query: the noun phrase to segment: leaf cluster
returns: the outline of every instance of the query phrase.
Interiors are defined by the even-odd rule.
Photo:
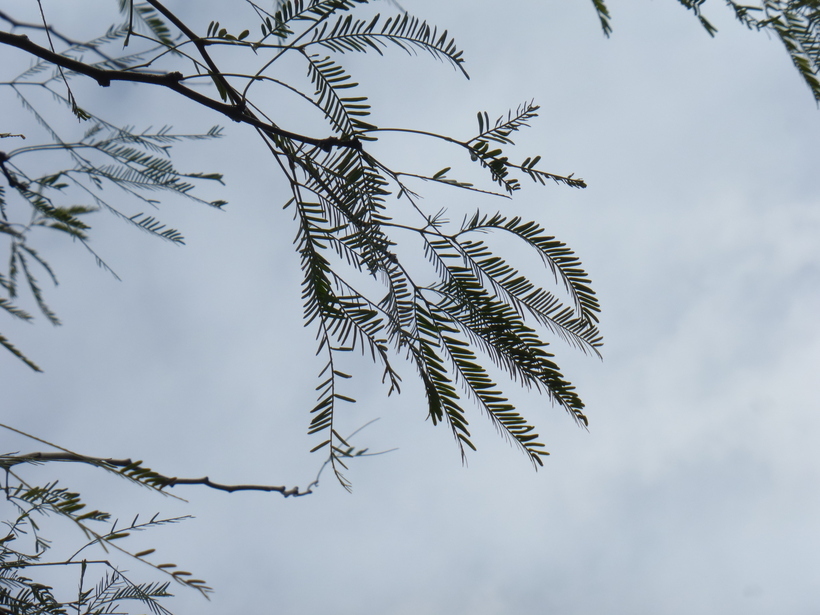
[[[285,207],[294,213],[295,247],[301,259],[305,324],[317,332],[317,355],[321,356],[317,397],[307,431],[321,438],[313,449],[329,451],[331,463],[343,485],[349,486],[341,474],[348,445],[339,432],[338,421],[345,405],[354,402],[346,353],[359,352],[378,364],[389,394],[400,391],[401,379],[395,357],[408,359],[425,385],[430,419],[450,425],[460,446],[472,447],[466,414],[470,405],[477,406],[537,464],[544,453],[533,427],[509,402],[483,363],[487,359],[522,385],[540,390],[584,423],[583,404],[556,366],[544,335],[555,333],[577,346],[596,351],[601,339],[591,315],[598,309],[584,273],[572,274],[573,256],[569,248],[543,247],[549,236],[519,220],[498,217],[483,218],[452,234],[439,229],[440,216],[426,212],[406,177],[483,193],[490,191],[447,176],[452,167],[431,174],[400,171],[371,155],[363,146],[388,130],[376,126],[368,96],[341,59],[350,53],[385,53],[392,47],[411,54],[421,51],[454,67],[467,77],[462,53],[449,33],[405,12],[385,19],[379,14],[359,19],[354,11],[367,0],[281,1],[273,13],[250,1],[259,21],[260,38],[252,41],[250,24],[235,36],[213,20],[203,38],[180,43],[175,49],[189,57],[214,86],[219,99],[236,107],[257,127],[290,185],[292,196]],[[473,162],[487,171],[490,179],[510,194],[520,189],[519,175],[540,184],[551,182],[583,188],[583,180],[537,169],[540,156],[530,156],[515,164],[502,150],[514,146],[512,135],[537,116],[538,105],[527,103],[492,123],[485,112],[478,115],[480,133],[466,141],[427,132],[425,136],[466,148]],[[320,111],[334,137],[317,140],[288,133],[272,122],[267,129],[258,122],[270,118],[254,93],[263,84],[292,92]],[[499,231],[519,238],[539,252],[548,271],[567,285],[575,304],[565,306],[559,294],[515,271],[486,245],[467,238],[479,232]],[[411,264],[399,256],[400,234],[413,234],[423,242],[428,260],[440,277],[435,284],[419,282]],[[261,66],[242,75],[220,73],[214,50],[220,46],[249,47]],[[284,56],[303,62],[311,90],[279,79],[274,69]],[[398,225],[392,212],[397,200],[406,200],[418,223]],[[382,286],[382,294],[370,290],[374,281]],[[567,251],[557,261],[552,249]],[[482,352],[476,355],[471,344],[477,341]],[[189,43],[197,47],[197,54],[185,50]]]
[[[56,481],[42,485],[29,484],[14,468],[21,462],[18,454],[0,455],[0,465],[4,466],[6,480],[3,490],[15,514],[3,522],[6,527],[5,536],[0,541],[0,607],[11,613],[41,613],[63,615],[69,611],[85,614],[125,613],[129,603],[139,604],[156,615],[171,615],[162,602],[173,595],[169,591],[171,580],[197,590],[206,597],[211,590],[204,582],[168,563],[154,564],[146,558],[156,552],[153,548],[134,553],[121,543],[135,532],[149,531],[160,526],[181,521],[187,517],[161,518],[157,515],[146,521],[141,521],[137,515],[129,525],[119,527],[110,514],[96,509],[88,511],[79,494],[59,485]],[[42,534],[45,520],[69,522],[81,531],[83,538],[75,552],[65,559],[49,558],[53,543]],[[60,567],[76,571],[76,589],[56,588],[37,581],[33,573],[45,567]],[[168,581],[136,581],[116,563],[123,556],[153,568],[156,574],[169,577]],[[61,538],[61,546],[66,548],[68,540]]]
[[[153,192],[174,194],[220,209],[226,201],[205,201],[194,194],[195,182],[205,180],[222,182],[222,174],[180,171],[170,158],[170,149],[177,142],[218,139],[223,131],[216,126],[201,134],[177,134],[168,126],[140,131],[128,126],[117,127],[96,116],[88,114],[87,121],[89,125],[80,139],[72,142],[61,138],[57,130],[36,108],[26,90],[26,86],[47,90],[58,103],[70,106],[70,99],[59,93],[57,74],[41,79],[47,63],[39,62],[9,83],[5,89],[17,97],[51,138],[52,142],[23,146],[0,152],[0,169],[8,187],[0,186],[0,244],[8,249],[7,269],[0,272],[0,310],[15,319],[30,322],[34,316],[19,304],[21,287],[28,289],[38,309],[52,325],[60,325],[59,319],[47,304],[39,279],[43,274],[56,286],[58,278],[48,261],[35,246],[42,231],[55,232],[79,242],[91,253],[97,264],[113,273],[91,246],[89,215],[103,209],[130,225],[154,236],[178,244],[184,244],[184,237],[179,230],[168,227],[154,215],[139,211],[130,215],[111,199],[111,188],[117,189],[132,208],[134,202],[155,210],[160,202],[149,194]],[[34,172],[49,151],[64,155],[57,163],[70,165],[43,174]],[[0,334],[0,344],[35,371],[41,368],[4,336]],[[106,42],[122,40],[127,30],[120,29],[102,38]],[[124,59],[115,63],[122,67]]]
[[[402,380],[397,359],[412,366],[425,387],[428,415],[434,424],[448,424],[461,450],[475,447],[469,430],[470,412],[478,409],[538,466],[546,453],[532,423],[510,402],[500,378],[540,392],[585,426],[584,404],[555,361],[549,339],[555,336],[595,355],[601,343],[596,316],[599,308],[588,278],[574,252],[535,223],[503,216],[477,214],[457,228],[446,227],[443,207],[433,214],[421,203],[412,182],[436,182],[460,191],[497,194],[490,189],[449,177],[455,164],[435,173],[399,170],[371,154],[365,146],[390,132],[413,133],[460,148],[507,197],[521,189],[520,178],[584,188],[584,180],[540,170],[538,154],[513,163],[514,135],[535,120],[539,107],[530,101],[492,122],[487,112],[478,113],[478,134],[466,139],[416,130],[379,128],[364,88],[342,61],[350,54],[399,50],[414,56],[420,52],[450,65],[466,78],[463,54],[448,31],[409,14],[357,16],[369,0],[295,0],[279,2],[273,12],[248,0],[258,28],[249,23],[234,34],[214,19],[200,37],[159,2],[149,0],[144,6],[121,2],[129,23],[109,31],[94,48],[102,68],[145,75],[145,66],[172,76],[176,91],[256,128],[290,187],[296,250],[300,257],[305,324],[316,332],[320,379],[308,431],[319,439],[313,450],[327,452],[338,480],[352,449],[339,432],[345,406],[354,402],[349,353],[361,353],[377,364],[389,394],[400,391]],[[218,137],[217,128],[201,135],[175,135],[168,129],[140,132],[116,128],[89,114],[91,127],[80,142],[64,141],[46,124],[55,142],[12,151],[14,180],[37,187],[35,209],[42,219],[87,245],[89,227],[81,215],[105,208],[135,227],[176,243],[184,242],[180,231],[168,227],[152,212],[123,213],[100,194],[108,184],[155,206],[147,192],[161,190],[191,197],[194,179],[220,179],[218,174],[181,173],[167,155],[173,139]],[[289,132],[277,123],[261,101],[271,99],[271,88],[295,94],[323,116],[329,137],[317,138]],[[75,165],[44,178],[28,178],[18,160],[49,147],[63,150]],[[521,273],[480,234],[510,236],[541,262],[540,274]],[[57,209],[53,195],[76,185],[85,185],[92,204],[86,209]],[[219,69],[222,49],[246,50],[257,65],[240,74]],[[60,72],[37,66],[18,80],[37,83],[59,98]],[[276,70],[286,56],[303,64],[309,86],[281,79]],[[416,271],[421,261],[401,256],[407,242],[419,242],[433,281]],[[126,55],[104,54],[103,47],[122,38],[140,43]],[[109,77],[72,64],[73,69],[105,82]],[[185,88],[190,81],[204,84],[195,95]],[[79,57],[80,46],[70,46],[64,53]],[[76,107],[72,96],[62,96],[63,103]],[[21,83],[12,86],[20,97]]]
[[[799,73],[810,89],[815,100],[820,104],[820,0],[758,0],[754,3],[726,0],[726,4],[742,24],[752,30],[770,32],[781,41]],[[710,36],[715,36],[717,29],[704,15],[702,10],[705,0],[677,0],[680,4],[693,13]],[[610,14],[604,0],[591,0],[600,20],[604,35],[609,36],[612,30],[610,23]]]

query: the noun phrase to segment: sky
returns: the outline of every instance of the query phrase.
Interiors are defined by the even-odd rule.
[[[820,613],[820,396],[816,386],[820,355],[820,172],[820,111],[777,40],[744,29],[720,3],[706,3],[706,12],[720,32],[712,39],[676,1],[610,2],[614,35],[604,38],[590,2],[525,1],[508,5],[486,2],[403,0],[407,11],[449,30],[465,53],[470,81],[427,56],[344,57],[372,101],[376,123],[470,136],[479,110],[496,117],[530,99],[541,105],[541,115],[518,140],[521,157],[541,154],[543,169],[585,178],[586,190],[525,184],[513,201],[431,191],[429,209],[516,213],[536,220],[580,254],[602,303],[603,360],[559,347],[560,363],[587,403],[588,432],[538,395],[516,391],[514,401],[536,424],[551,455],[537,473],[475,410],[469,416],[476,446],[464,466],[449,431],[428,422],[423,394],[406,365],[403,394],[387,398],[376,371],[356,363],[356,403],[342,419],[347,434],[377,418],[353,440],[356,445],[387,453],[350,464],[351,495],[325,473],[313,495],[295,499],[260,493],[225,494],[187,486],[173,491],[188,502],[164,498],[82,468],[47,469],[98,506],[129,520],[136,514],[192,515],[196,518],[140,536],[145,546],[209,582],[216,590],[209,602],[180,586],[167,606],[175,613],[320,613],[397,615],[542,613],[636,615]],[[81,246],[45,236],[41,244],[61,282],[45,296],[64,324],[55,329],[41,318],[33,327],[0,320],[1,330],[45,369],[35,374],[8,354],[0,354],[2,422],[87,455],[137,458],[166,475],[210,478],[218,482],[308,485],[323,464],[306,432],[318,382],[313,332],[302,327],[292,213],[282,210],[288,187],[250,130],[227,124],[225,139],[174,149],[180,167],[225,173],[226,186],[204,186],[201,194],[230,201],[223,213],[186,201],[168,201],[159,210],[162,220],[186,234],[184,248],[157,241],[102,213],[95,214],[93,245],[123,281],[99,269]],[[75,82],[80,103],[124,123],[203,131],[223,119],[159,91],[119,84],[105,90]],[[433,173],[459,155],[454,150],[396,137],[379,142],[380,153],[396,165]],[[75,39],[105,31],[114,13],[93,19],[71,7],[44,0],[49,20]],[[199,32],[212,19],[257,31],[252,15],[222,0],[179,9]],[[288,100],[275,99],[271,109],[281,127],[317,133],[316,122]],[[42,446],[3,432],[3,451],[39,450]],[[17,101],[3,92],[2,115],[28,126]],[[79,542],[72,528],[55,525],[51,534]],[[4,49],[3,57],[26,67],[28,59]],[[131,573],[150,578],[150,571],[128,562]]]

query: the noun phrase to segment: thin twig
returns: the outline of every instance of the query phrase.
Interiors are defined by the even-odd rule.
[[[141,462],[130,459],[121,459],[94,457],[65,452],[35,452],[26,454],[0,457],[0,467],[8,468],[24,463],[55,462],[65,462],[84,463],[98,467],[117,468],[136,468],[141,467]],[[299,487],[288,488],[284,486],[260,485],[227,485],[213,482],[207,476],[202,478],[182,478],[165,476],[151,471],[151,478],[147,479],[149,485],[159,490],[180,485],[203,485],[214,489],[228,492],[245,491],[280,492],[284,497],[301,496],[311,493],[310,489],[302,491]]]
[[[29,29],[44,30],[71,47],[84,48],[89,49],[94,52],[106,61],[117,63],[118,61],[99,50],[96,45],[73,40],[63,35],[50,26],[17,21],[11,17],[4,11],[0,10],[0,18],[9,23],[14,28],[24,28]]]

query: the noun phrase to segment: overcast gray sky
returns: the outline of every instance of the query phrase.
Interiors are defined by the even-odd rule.
[[[466,53],[470,82],[428,57],[347,58],[349,67],[373,100],[375,123],[471,135],[479,109],[497,116],[533,98],[543,114],[519,140],[522,155],[542,154],[544,170],[584,177],[587,190],[526,185],[511,204],[454,193],[429,208],[508,210],[536,219],[580,254],[603,304],[604,361],[563,350],[558,357],[588,404],[589,433],[537,395],[516,394],[515,400],[537,424],[551,454],[538,473],[475,411],[471,423],[478,448],[464,468],[448,430],[431,426],[420,388],[405,368],[405,392],[388,399],[376,373],[359,369],[357,399],[342,423],[348,432],[374,418],[381,419],[357,436],[357,445],[397,451],[351,464],[352,496],[325,474],[316,494],[295,500],[257,493],[225,494],[178,488],[188,505],[106,480],[90,471],[66,470],[66,485],[82,488],[91,504],[123,515],[194,514],[196,519],[146,535],[146,544],[216,587],[211,603],[182,588],[168,606],[176,613],[321,613],[398,615],[543,613],[636,615],[817,614],[820,608],[820,421],[817,371],[820,364],[820,112],[778,41],[744,30],[720,3],[707,3],[707,14],[721,31],[714,39],[674,0],[610,1],[615,34],[605,40],[589,0],[524,2],[402,0],[406,10],[449,30]],[[305,434],[317,384],[313,332],[302,328],[298,268],[285,183],[251,131],[229,125],[221,142],[177,149],[181,167],[225,171],[227,186],[205,194],[231,202],[224,213],[176,201],[160,209],[163,221],[185,232],[184,249],[153,240],[97,213],[93,244],[124,281],[107,276],[79,246],[57,241],[45,247],[62,284],[46,294],[64,326],[0,324],[3,332],[44,367],[46,374],[34,374],[7,353],[0,354],[3,421],[87,455],[133,456],[167,475],[209,477],[220,482],[307,485],[321,464]],[[162,92],[120,84],[105,90],[81,88],[81,103],[129,124],[173,124],[182,131],[204,130],[223,120]],[[417,150],[416,141],[384,140],[383,156],[422,172],[435,172],[459,152]],[[78,4],[42,1],[52,21],[77,38],[104,30],[107,24],[86,19],[98,2],[84,1],[85,12],[59,17]],[[190,23],[202,32],[211,19],[259,28],[225,0],[198,4]],[[309,122],[284,106],[279,125],[309,130]],[[30,450],[30,444],[3,433],[3,450]],[[4,118],[22,112],[7,92],[1,100]]]

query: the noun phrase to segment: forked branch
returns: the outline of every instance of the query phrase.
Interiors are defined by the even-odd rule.
[[[102,87],[109,87],[113,81],[120,81],[161,86],[171,90],[203,106],[218,112],[235,122],[247,124],[261,130],[267,134],[314,146],[326,151],[338,146],[361,151],[362,145],[359,139],[331,137],[325,138],[315,138],[282,129],[270,122],[263,121],[254,116],[241,102],[230,104],[214,100],[182,84],[186,77],[179,72],[159,73],[148,73],[122,70],[104,69],[61,55],[33,42],[25,35],[18,35],[0,31],[0,43],[17,48],[57,66],[91,77]]]

